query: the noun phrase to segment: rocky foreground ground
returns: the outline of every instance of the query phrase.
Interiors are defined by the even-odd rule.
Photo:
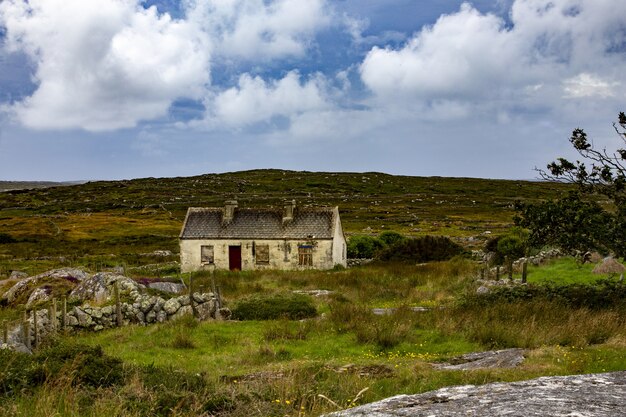
[[[529,417],[534,416],[549,417],[617,417],[626,415],[626,371],[610,373],[552,377],[543,377],[527,381],[508,383],[495,383],[478,386],[473,385],[449,387],[417,395],[400,395],[377,402],[327,415],[329,417],[450,417],[464,416],[499,417]]]

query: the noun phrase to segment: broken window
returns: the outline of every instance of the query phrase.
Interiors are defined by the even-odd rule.
[[[298,245],[298,260],[299,258],[298,264],[301,266],[313,266],[313,245]]]
[[[255,248],[255,256],[256,264],[269,264],[269,245],[256,245]]]
[[[212,245],[202,245],[201,248],[201,263],[204,264],[214,264],[214,246]]]

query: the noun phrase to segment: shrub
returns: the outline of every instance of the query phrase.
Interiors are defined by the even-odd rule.
[[[399,233],[392,231],[385,231],[380,234],[378,239],[383,242],[387,246],[395,244],[406,239],[404,236]]]
[[[4,244],[15,243],[18,241],[10,235],[5,233],[0,233],[0,244]]]
[[[463,253],[463,248],[446,237],[426,236],[422,237],[402,240],[388,247],[379,253],[378,259],[383,261],[406,262],[414,262],[419,263],[433,261],[439,261],[448,260],[457,255]]]
[[[378,239],[370,236],[362,235],[356,235],[349,238],[347,245],[347,254],[348,258],[373,258],[378,251],[385,247],[385,243]]]
[[[109,356],[104,353],[101,346],[88,346],[80,344],[58,342],[38,352],[33,358],[40,363],[43,378],[47,380],[69,372],[73,375],[73,383],[77,385],[85,385],[95,387],[103,387],[120,384],[124,379],[123,363],[120,359]]]
[[[298,320],[306,318],[315,317],[317,314],[312,298],[303,294],[281,293],[280,294],[264,295],[257,295],[246,298],[236,303],[232,310],[232,315],[234,319],[241,320],[270,320],[282,318],[293,320]]]

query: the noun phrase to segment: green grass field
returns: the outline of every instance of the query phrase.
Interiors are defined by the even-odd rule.
[[[308,320],[226,321],[197,322],[190,318],[146,327],[133,326],[92,333],[62,336],[32,357],[0,352],[0,417],[166,416],[171,417],[315,416],[403,393],[417,393],[452,385],[522,380],[542,376],[626,370],[626,308],[622,302],[590,307],[543,297],[531,299],[486,299],[474,297],[481,266],[464,257],[448,261],[423,264],[379,264],[328,271],[279,271],[198,273],[193,276],[194,289],[207,292],[217,284],[226,304],[231,307],[253,295],[289,294],[296,290],[329,290],[331,295],[311,298],[319,316]],[[93,271],[122,266],[131,277],[177,276],[177,238],[187,206],[221,206],[225,200],[237,199],[241,206],[279,205],[294,198],[302,205],[339,205],[346,234],[371,234],[391,229],[410,236],[449,235],[469,249],[481,248],[487,238],[507,230],[512,223],[514,201],[536,201],[556,197],[567,191],[568,186],[534,182],[446,178],[399,177],[376,173],[320,173],[261,170],[199,177],[103,182],[43,189],[0,193],[0,230],[6,243],[0,243],[0,292],[8,288],[3,279],[14,269],[33,274],[61,266],[77,266]],[[525,348],[525,362],[517,368],[445,371],[431,365],[465,353],[514,347]],[[591,274],[592,265],[579,266],[572,258],[563,258],[529,269],[529,283],[592,284],[605,277]],[[17,318],[22,307],[0,308],[0,320]],[[373,308],[394,308],[389,315],[373,315]],[[172,250],[172,256],[154,257],[152,250]],[[429,311],[413,312],[409,307],[430,307]],[[75,345],[101,346],[103,352]],[[94,382],[89,375],[103,376]]]

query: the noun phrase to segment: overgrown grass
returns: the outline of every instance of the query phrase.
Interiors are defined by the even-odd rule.
[[[528,282],[534,283],[551,282],[555,284],[592,283],[598,280],[611,276],[615,277],[615,274],[594,274],[592,271],[596,265],[590,263],[582,264],[572,257],[564,257],[562,258],[552,259],[545,264],[540,266],[529,266],[528,271]]]

